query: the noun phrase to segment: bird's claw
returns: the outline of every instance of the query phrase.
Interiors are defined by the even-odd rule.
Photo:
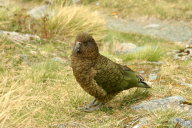
[[[78,109],[85,112],[90,112],[98,110],[101,108],[102,108],[102,107],[104,104],[100,102],[95,99],[92,101],[92,102],[84,107],[79,107]]]

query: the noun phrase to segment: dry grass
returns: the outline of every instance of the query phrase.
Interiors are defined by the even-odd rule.
[[[75,127],[98,128],[102,127],[107,128],[121,128],[126,125],[132,127],[138,119],[147,116],[149,120],[150,127],[160,127],[175,126],[168,121],[174,116],[184,117],[178,110],[157,111],[153,113],[145,111],[146,112],[137,112],[130,109],[130,106],[145,101],[152,99],[156,99],[167,96],[178,95],[185,97],[188,101],[192,101],[191,97],[192,97],[191,89],[188,87],[180,86],[180,82],[190,82],[191,80],[192,69],[191,60],[183,62],[174,60],[170,57],[166,55],[160,60],[164,63],[161,65],[154,65],[142,63],[140,62],[146,62],[147,53],[140,61],[136,60],[121,62],[122,63],[128,65],[136,71],[145,71],[143,75],[148,81],[148,75],[155,72],[158,76],[158,80],[152,81],[152,89],[148,90],[144,89],[131,89],[123,92],[116,97],[101,110],[90,113],[81,112],[76,108],[91,101],[92,97],[85,93],[77,83],[72,73],[70,66],[70,60],[69,58],[71,50],[65,42],[61,43],[56,40],[37,41],[33,41],[33,43],[25,42],[19,45],[16,44],[0,36],[0,103],[0,128],[24,128],[22,127],[36,128],[53,127],[53,125],[63,124],[70,128],[71,127]],[[86,7],[77,7],[72,6],[68,7],[58,8],[57,14],[46,21],[48,33],[56,39],[65,39],[66,36],[72,40],[72,36],[83,29],[93,34],[96,39],[100,39],[103,38],[103,21],[97,13],[91,11]],[[150,44],[166,47],[173,46],[164,50],[166,51],[174,49],[174,45],[162,40],[150,37],[131,33],[114,33],[106,32],[107,37],[103,40],[110,43],[113,42],[127,41],[134,42],[139,46],[152,45]],[[103,43],[101,51],[104,55],[109,57],[118,63],[120,56],[116,56],[110,51],[107,43]],[[32,29],[18,28],[20,29],[14,28],[9,26],[9,30],[26,30],[23,32],[33,33]],[[64,59],[64,63],[57,62],[53,61],[53,57],[60,57]],[[31,63],[31,66],[20,56],[24,54]],[[18,16],[10,20],[17,26]],[[40,31],[43,27],[39,27],[37,34],[41,35]],[[5,15],[5,21],[9,18]],[[43,24],[35,24],[39,26]],[[13,47],[7,47],[11,45]]]
[[[119,128],[129,124],[133,125],[135,121],[144,116],[148,117],[150,123],[149,125],[153,127],[174,126],[167,121],[176,116],[183,117],[177,110],[158,111],[153,113],[147,112],[138,113],[130,109],[130,106],[140,102],[167,96],[175,95],[179,95],[183,96],[189,100],[192,100],[190,90],[186,87],[177,86],[181,82],[183,78],[190,80],[191,69],[186,68],[191,66],[191,62],[178,62],[171,59],[163,59],[163,65],[153,65],[141,64],[140,65],[137,60],[124,62],[137,71],[146,70],[146,73],[142,75],[147,79],[149,74],[153,72],[153,69],[160,69],[157,73],[159,77],[156,81],[153,82],[151,90],[135,89],[128,90],[120,94],[107,104],[108,107],[103,108],[102,110],[91,113],[85,113],[77,110],[77,107],[82,106],[90,101],[92,98],[82,90],[75,80],[72,74],[72,71],[69,65],[70,63],[68,58],[70,49],[66,48],[63,50],[63,44],[47,43],[38,42],[33,45],[38,46],[39,50],[48,52],[46,56],[39,54],[35,55],[30,53],[30,49],[29,48],[25,50],[16,45],[14,49],[0,49],[2,56],[0,59],[2,63],[0,66],[0,99],[1,103],[0,108],[1,113],[0,118],[2,128],[7,127],[33,127],[37,128],[50,127],[59,124],[64,124],[68,127],[77,127],[81,126],[93,128],[104,127],[110,127]],[[62,57],[64,53],[66,57],[66,62],[62,64],[58,62],[52,61],[52,54]],[[17,59],[19,54],[21,53],[26,55],[32,64],[31,66],[26,64],[26,62],[21,59]],[[6,41],[6,39],[2,39],[0,44],[7,45],[13,44],[9,41]],[[110,56],[114,59],[114,56],[105,51],[101,51],[106,56]],[[131,65],[129,64],[135,61],[139,65]],[[177,68],[177,64],[181,66],[181,69]],[[173,81],[177,78],[181,81]],[[182,74],[177,74],[181,72],[182,70]],[[170,72],[167,72],[169,68]]]
[[[68,7],[64,7],[58,8],[55,10],[55,14],[52,16],[50,18],[47,23],[48,25],[48,30],[52,37],[59,39],[67,37],[72,37],[81,31],[89,32],[92,35],[98,40],[103,39],[103,33],[105,29],[104,26],[105,22],[103,18],[97,13],[99,12],[92,12],[88,7],[78,6],[70,6]]]
[[[18,8],[13,8],[11,7],[15,4],[14,3],[10,4],[5,8],[0,8],[0,19],[1,23],[0,29],[25,33],[29,33],[38,35],[43,38],[47,39],[58,40],[69,40],[81,31],[88,32],[92,35],[98,40],[100,40],[104,38],[105,24],[104,18],[97,12],[91,11],[90,7],[80,6],[67,6],[63,7],[55,5],[51,6],[48,10],[49,10],[48,14],[50,14],[50,16],[45,15],[45,16],[39,19],[35,19],[27,15],[27,9],[23,8],[24,5],[20,5],[16,6]]]

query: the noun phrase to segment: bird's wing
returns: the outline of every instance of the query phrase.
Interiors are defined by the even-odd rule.
[[[130,71],[135,72],[133,70],[125,65],[120,65],[125,72],[128,71]],[[137,74],[136,76],[141,83],[142,81],[143,83],[144,79],[141,75]]]
[[[136,76],[135,72],[126,66],[123,66],[116,63],[110,60],[105,57],[103,57],[99,63],[98,62],[95,68],[96,72],[94,79],[100,87],[101,86],[106,92],[110,93],[115,92],[119,92],[126,89],[131,88],[131,87],[136,85],[138,82],[139,81],[137,77]]]

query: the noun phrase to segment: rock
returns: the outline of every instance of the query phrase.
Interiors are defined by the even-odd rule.
[[[15,32],[4,31],[0,30],[0,35],[5,36],[12,40],[13,41],[18,41],[16,42],[25,41],[30,41],[34,39],[40,40],[40,37],[36,35],[27,34],[23,34]]]
[[[115,51],[117,53],[121,54],[124,53],[122,54],[130,52],[136,49],[137,47],[135,44],[131,43],[120,43],[118,44],[117,45]]]
[[[176,124],[177,124],[177,123],[183,127],[188,128],[192,128],[192,120],[186,120],[179,118],[175,118],[170,121]]]
[[[96,2],[96,6],[99,6],[100,4],[100,2]]]
[[[76,4],[80,4],[81,2],[81,0],[72,0],[72,3],[76,5]]]
[[[152,81],[157,79],[157,74],[153,73],[150,73],[149,76],[149,81]]]
[[[145,73],[145,71],[140,71],[137,73],[141,74]]]
[[[42,18],[46,16],[49,16],[50,14],[50,12],[49,5],[42,5],[37,7],[36,7],[28,11],[27,14],[32,17],[36,19],[38,19]]]
[[[51,126],[54,128],[67,128],[65,124],[58,124],[56,125]]]
[[[145,26],[144,27],[144,28],[153,29],[154,28],[155,29],[160,27],[160,25],[158,24],[150,24]]]
[[[148,122],[146,118],[139,118],[141,119],[137,120],[138,123],[131,128],[140,128],[146,127],[144,126],[148,124]],[[126,125],[125,124],[124,128],[130,128],[130,126],[133,124],[131,123]]]
[[[0,7],[6,7],[6,5],[4,1],[0,1]]]
[[[165,108],[173,108],[175,106],[179,106],[180,108],[181,103],[185,102],[185,98],[184,98],[180,96],[173,96],[165,98],[154,100],[153,100],[141,103],[137,105],[132,106],[131,108],[135,110],[153,110]]]
[[[192,117],[192,106],[189,111],[188,116]]]
[[[183,82],[181,83],[180,84],[180,85],[185,86],[192,87],[192,84]]]
[[[162,62],[157,62],[153,61],[155,62],[146,62],[149,64],[158,65],[162,65],[164,63]]]
[[[62,64],[66,62],[65,60],[59,57],[56,57],[52,58],[53,61],[62,63]]]
[[[28,59],[26,55],[22,54],[20,55],[19,55],[21,59],[29,65],[31,65],[31,63]]]

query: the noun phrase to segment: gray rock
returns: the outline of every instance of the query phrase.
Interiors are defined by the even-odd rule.
[[[21,41],[32,41],[30,40],[34,39],[40,40],[40,37],[36,35],[27,34],[23,34],[15,32],[4,31],[0,30],[0,35],[5,36],[6,36],[10,39],[14,41],[20,42]]]
[[[55,57],[53,58],[52,59],[52,60],[58,62],[62,63],[62,64],[66,62],[65,60],[59,57]]]
[[[54,125],[51,127],[56,128],[66,128],[66,125],[64,124],[56,124],[58,125]]]
[[[147,126],[148,122],[146,118],[141,118],[135,121],[138,122],[137,124],[132,127],[132,128],[143,128],[146,124]],[[133,122],[130,122],[130,123],[124,126],[124,128],[130,128],[130,126],[132,126]]]
[[[115,52],[121,54],[127,53],[131,52],[137,48],[137,46],[135,44],[131,43],[121,43],[117,44],[117,45],[115,49]]]
[[[22,54],[20,55],[19,55],[23,61],[27,63],[29,65],[33,64],[28,60],[28,59],[26,55]]]
[[[6,5],[4,1],[0,1],[0,7],[6,7]]]
[[[80,4],[81,2],[81,0],[72,0],[72,3],[75,4]]]
[[[154,110],[158,109],[167,108],[175,106],[181,106],[179,105],[185,101],[185,98],[184,98],[180,96],[172,96],[170,97],[160,99],[154,100],[153,100],[141,103],[137,105],[132,106],[131,108],[135,110]]]
[[[150,73],[149,76],[149,81],[152,81],[157,79],[157,74],[153,73]]]
[[[145,71],[140,71],[137,73],[141,74],[145,73]]]
[[[176,124],[177,124],[177,123],[183,127],[188,128],[192,128],[192,120],[186,120],[179,118],[175,118],[170,121]]]
[[[152,29],[152,28],[156,29],[160,27],[160,25],[158,24],[150,24],[143,27],[145,28]]]
[[[36,19],[39,19],[45,17],[47,14],[49,17],[50,12],[49,7],[49,5],[42,5],[37,7],[36,7],[28,11],[27,14],[32,17]]]
[[[100,4],[100,2],[96,2],[96,6],[99,6]]]
[[[192,87],[192,84],[183,82],[181,83],[180,84],[180,85],[185,86]]]
[[[107,24],[109,28],[124,32],[129,32],[138,33],[146,35],[148,35],[164,39],[176,42],[182,42],[191,39],[192,35],[192,27],[190,23],[186,22],[174,21],[175,20],[169,21],[164,20],[164,21],[156,19],[157,20],[145,20],[145,22],[143,22],[139,20],[132,20],[134,19],[126,20],[122,20],[115,18],[108,17],[107,22]],[[152,25],[154,24],[159,24],[160,27],[157,26],[159,25]],[[151,27],[154,29],[147,29]],[[147,28],[145,27],[148,26]]]

